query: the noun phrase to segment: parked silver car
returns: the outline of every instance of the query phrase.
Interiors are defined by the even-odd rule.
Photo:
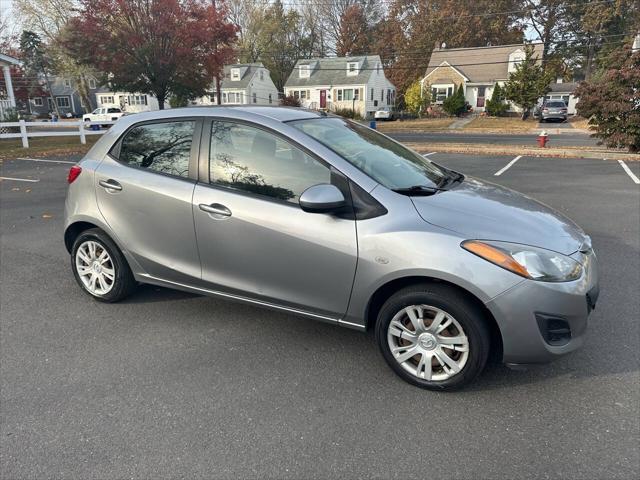
[[[560,100],[548,100],[541,106],[539,114],[541,122],[544,122],[548,120],[555,120],[566,121],[568,114],[568,110],[567,106],[564,101]]]
[[[120,119],[69,173],[64,239],[78,285],[95,299],[112,303],[125,298],[142,282],[251,303],[363,331],[374,328],[377,343],[390,367],[407,382],[429,389],[452,389],[466,384],[480,374],[492,350],[509,365],[545,362],[576,349],[583,343],[588,316],[598,298],[597,262],[588,236],[574,223],[547,207],[516,192],[442,167],[373,130],[347,120],[301,109],[266,107],[198,107],[140,114]]]

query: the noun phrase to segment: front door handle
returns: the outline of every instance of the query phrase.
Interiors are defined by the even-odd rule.
[[[232,215],[232,212],[228,208],[223,205],[216,203],[211,204],[199,204],[199,207],[201,210],[211,214],[221,216],[228,217]]]
[[[108,179],[110,180],[101,180],[99,181],[99,185],[108,190],[122,191],[122,186],[116,181],[112,179]]]

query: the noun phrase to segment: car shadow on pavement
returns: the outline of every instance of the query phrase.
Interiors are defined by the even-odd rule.
[[[138,304],[162,302],[168,302],[193,298],[199,298],[203,296],[194,293],[171,289],[148,284],[140,284],[132,295],[118,303],[127,304]]]

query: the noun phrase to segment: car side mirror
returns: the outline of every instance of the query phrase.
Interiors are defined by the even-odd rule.
[[[335,185],[327,184],[318,184],[308,188],[299,196],[299,205],[303,211],[311,213],[326,213],[333,212],[345,206],[346,202],[343,194]]]

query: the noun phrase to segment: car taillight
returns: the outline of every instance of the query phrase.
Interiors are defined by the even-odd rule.
[[[548,111],[548,108],[544,108],[543,111],[543,112],[548,113],[549,109]]]
[[[75,165],[70,168],[68,175],[68,179],[67,177],[68,184],[72,183],[78,178],[82,171],[82,167]]]

